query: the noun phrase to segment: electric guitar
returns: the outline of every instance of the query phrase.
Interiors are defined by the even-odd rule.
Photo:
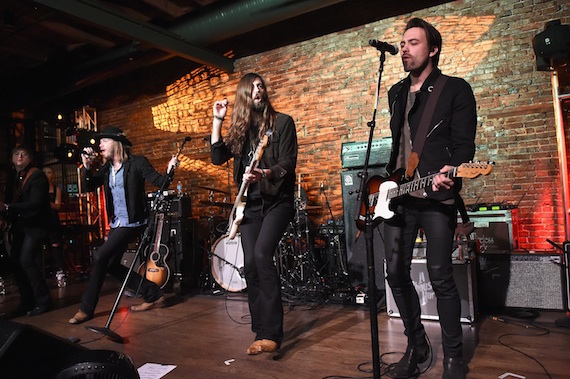
[[[157,284],[161,289],[165,286],[169,279],[171,274],[170,269],[166,262],[169,252],[169,250],[167,246],[161,243],[161,239],[163,230],[164,218],[164,213],[158,212],[156,218],[156,232],[154,244],[147,247],[147,254],[148,258],[147,262],[140,265],[139,270],[140,275]],[[149,252],[149,248],[153,250]]]
[[[243,181],[241,185],[229,218],[227,233],[230,240],[233,240],[243,219],[243,215],[247,199],[247,192],[250,183]],[[250,164],[246,169],[245,173],[251,173],[257,167],[262,156],[268,144],[269,138],[271,131],[268,131],[264,137],[260,141],[254,153]]]
[[[373,176],[367,183],[369,194],[368,199],[369,207],[369,211],[372,217],[372,223],[374,227],[382,222],[391,219],[395,214],[390,206],[392,200],[415,191],[429,187],[433,184],[433,178],[441,173],[434,174],[400,184],[405,176],[405,169],[399,169],[393,174],[386,178],[378,176]],[[464,163],[444,173],[449,178],[457,177],[466,178],[474,178],[480,175],[487,175],[492,172],[492,163],[480,163]],[[364,230],[366,223],[366,206],[363,202],[356,224],[360,230]]]

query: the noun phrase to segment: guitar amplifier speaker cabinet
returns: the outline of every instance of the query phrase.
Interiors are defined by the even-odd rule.
[[[190,197],[187,194],[181,197],[177,196],[173,190],[168,190],[163,193],[165,193],[164,198],[166,202],[166,209],[162,210],[166,212],[167,216],[178,218],[188,218],[192,216],[191,201]],[[152,209],[155,193],[147,193],[147,200],[148,210]]]
[[[514,209],[475,211],[469,211],[468,214],[475,227],[474,231],[471,233],[470,238],[480,242],[480,253],[509,253],[518,248],[518,209]]]
[[[366,152],[368,145],[368,141],[361,142],[346,142],[342,144],[341,157],[341,163],[343,168],[354,168],[363,167],[365,162]],[[391,136],[373,141],[370,152],[369,166],[385,166],[389,161],[391,150]]]
[[[367,286],[368,282],[368,276],[366,244],[364,232],[360,233],[355,222],[357,201],[361,180],[359,174],[361,170],[354,169],[341,172],[341,176],[344,216],[345,233],[346,243],[346,259],[349,278],[352,287]],[[375,278],[377,289],[385,289],[384,272],[382,265],[385,256],[383,244],[380,233],[382,227],[382,223],[379,227],[375,228],[373,235],[373,242],[375,265]],[[370,177],[377,175],[387,175],[384,166],[380,167],[370,167],[368,171]]]
[[[533,254],[528,253],[496,254],[487,253],[479,255],[478,289],[480,295],[482,312],[496,312],[510,307],[517,308],[560,310],[564,309],[564,294],[562,258],[560,254],[539,253]]]
[[[461,300],[461,323],[473,323],[478,315],[477,288],[476,281],[476,260],[453,260],[453,271],[454,277],[459,293]],[[431,285],[427,270],[426,259],[412,259],[411,270],[411,277],[419,297],[421,308],[421,318],[431,320],[439,320],[437,309],[436,297]],[[396,317],[401,317],[388,283],[386,281],[386,290],[387,312],[389,316]]]

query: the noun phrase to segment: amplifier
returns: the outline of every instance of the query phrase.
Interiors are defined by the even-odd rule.
[[[178,218],[188,218],[192,216],[191,203],[190,197],[187,195],[181,196],[177,196],[172,190],[164,191],[165,209],[166,215],[171,217]],[[153,206],[154,197],[155,193],[147,193],[147,203],[150,210]]]
[[[355,168],[364,166],[368,141],[363,142],[348,142],[342,143],[341,158],[342,168]],[[391,138],[387,137],[372,142],[370,153],[369,166],[385,166],[389,161],[391,150]]]
[[[519,228],[518,217],[518,209],[513,209],[490,210],[482,211],[469,211],[468,214],[475,227],[474,231],[469,235],[470,239],[479,241],[479,253],[509,253],[518,248],[518,232]]]
[[[564,302],[563,267],[561,254],[539,253],[534,254],[528,253],[498,254],[485,253],[479,255],[478,289],[480,294],[481,310],[493,312],[507,307],[537,309],[564,310]]]
[[[327,224],[321,224],[318,228],[318,234],[323,237],[325,237],[333,235],[344,235],[345,231],[344,222],[343,220],[338,220],[334,221],[330,220]]]
[[[476,275],[476,260],[465,259],[465,260],[453,260],[453,274],[459,293],[461,300],[461,323],[473,323],[478,313]],[[437,310],[437,300],[431,284],[427,270],[427,263],[426,259],[412,259],[411,268],[411,275],[413,283],[419,297],[421,309],[421,318],[431,320],[439,320],[439,316]],[[386,296],[387,312],[389,316],[396,317],[401,317],[391,290],[386,280]]]

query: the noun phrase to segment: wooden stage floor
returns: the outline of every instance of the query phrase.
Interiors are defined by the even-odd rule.
[[[138,368],[148,362],[177,366],[164,377],[170,379],[185,378],[262,379],[271,378],[372,378],[372,353],[368,310],[365,306],[327,303],[285,304],[285,340],[278,354],[270,355],[248,356],[245,351],[254,338],[250,328],[246,295],[242,293],[202,294],[178,296],[170,293],[166,307],[140,313],[128,312],[128,306],[141,300],[123,296],[110,325],[112,330],[125,339],[123,344],[115,342],[105,336],[86,329],[84,325],[105,327],[121,284],[108,277],[94,319],[83,325],[70,325],[67,320],[75,313],[84,282],[76,281],[61,289],[56,287],[51,290],[56,305],[53,310],[39,316],[12,318],[12,322],[31,325],[62,338],[78,338],[79,344],[89,349],[113,350],[127,354]],[[473,325],[464,325],[464,350],[470,371],[467,378],[478,379],[497,378],[508,372],[527,378],[570,378],[570,328],[556,327],[553,321],[564,317],[564,312],[540,311],[533,320],[502,315],[502,322],[481,316]],[[389,317],[383,309],[378,315],[379,341],[383,373],[387,364],[398,360],[406,346],[401,319]],[[435,321],[426,321],[425,325],[433,347],[433,357],[420,378],[442,378],[442,353],[439,324]],[[0,296],[0,314],[4,314],[17,304],[17,293]],[[25,364],[41,364],[42,351],[38,351],[36,356],[27,358]]]

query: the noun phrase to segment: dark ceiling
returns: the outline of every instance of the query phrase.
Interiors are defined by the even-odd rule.
[[[142,76],[148,79],[146,85],[152,85],[152,75],[144,75],[159,68],[164,72],[172,72],[173,79],[205,63],[231,72],[234,61],[223,54],[232,51],[234,59],[386,18],[445,3],[450,0],[343,0],[115,0],[1,0],[0,5],[0,89],[0,101],[4,110],[40,108],[72,100],[82,101],[89,93],[117,87],[117,81],[131,81]]]

